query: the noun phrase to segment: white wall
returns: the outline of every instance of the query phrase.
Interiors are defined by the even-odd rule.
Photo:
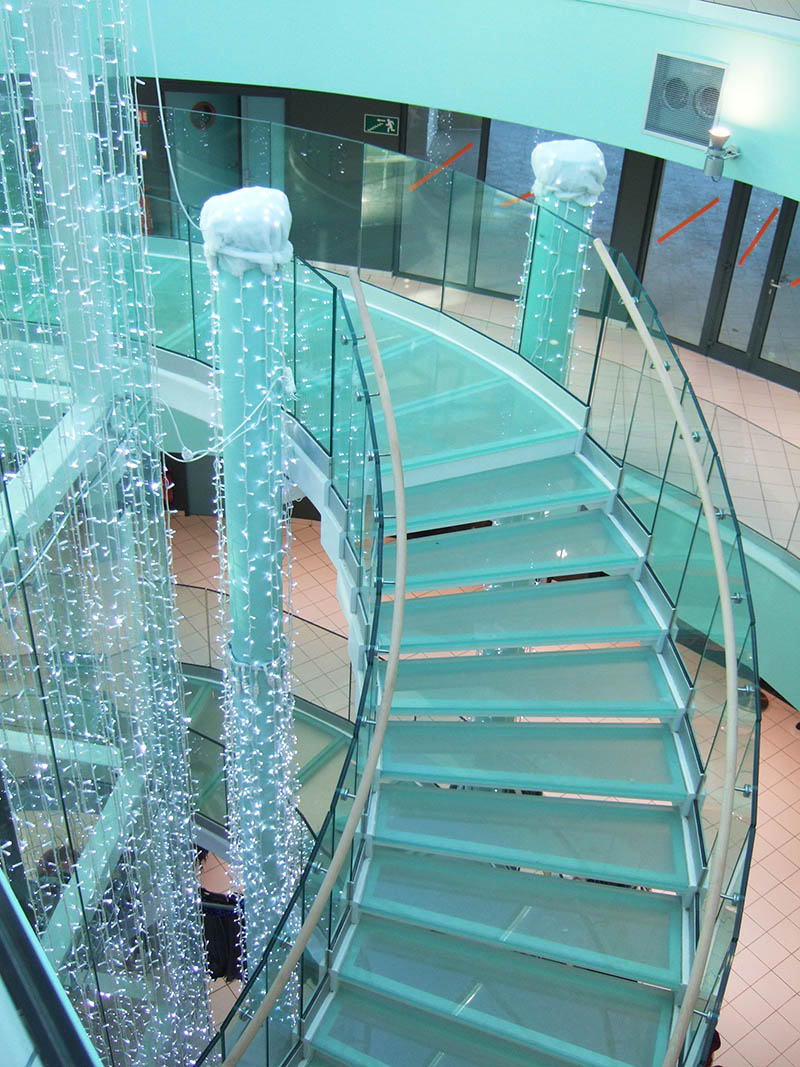
[[[703,152],[641,132],[656,51],[665,51],[729,64],[720,117],[733,129],[743,156],[727,165],[727,176],[800,199],[800,23],[693,0],[662,0],[641,11],[623,0],[512,0],[501,5],[484,0],[405,0],[397,8],[384,0],[282,0],[237,0],[230,4],[201,0],[150,0],[159,73],[162,77],[290,87],[368,96],[452,109],[586,136],[701,167]],[[138,74],[154,74],[144,0],[131,0]]]

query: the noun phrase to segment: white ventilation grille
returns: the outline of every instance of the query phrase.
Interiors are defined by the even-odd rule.
[[[715,122],[725,70],[725,66],[659,53],[657,57],[645,124],[645,131],[696,145],[706,146],[708,142],[708,131]]]

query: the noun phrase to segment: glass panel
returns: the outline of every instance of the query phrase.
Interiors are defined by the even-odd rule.
[[[194,357],[211,364],[213,357],[212,314],[212,280],[203,249],[204,242],[202,232],[196,227],[190,226],[187,219],[186,226],[190,239],[188,245],[192,308],[194,323]]]
[[[716,262],[716,252],[721,238],[734,182],[724,177],[712,186],[700,169],[672,162],[666,162],[644,277],[644,286],[658,309],[660,318],[669,334],[692,344],[699,342]],[[701,210],[702,214],[678,230],[679,225]]]
[[[437,165],[441,165],[466,146],[472,144],[471,148],[451,164],[456,170],[473,176],[477,174],[482,118],[478,116],[440,109],[410,106],[407,115],[406,148],[408,155],[415,156]]]
[[[400,239],[398,255],[398,268],[400,273],[431,281],[440,286],[444,272],[453,172],[449,169],[433,174],[434,168],[427,162],[406,160],[403,180],[400,225]],[[436,295],[431,291],[431,299]]]
[[[515,299],[519,299],[532,226],[532,205],[525,200],[483,184],[480,204],[475,271],[475,287]],[[497,325],[505,326],[512,325],[507,310]],[[493,306],[496,319],[498,310],[502,312],[508,305],[500,303]]]
[[[768,259],[776,227],[776,221],[782,198],[774,194],[754,187],[751,192],[748,208],[736,257],[736,262],[719,333],[719,341],[741,351],[746,350],[756,309],[760,296]]]
[[[190,772],[198,813],[224,827],[227,821],[227,806],[224,767],[224,746],[217,741],[191,728],[188,732],[188,740]]]
[[[335,291],[332,285],[314,270],[298,260],[295,271],[295,362],[296,412],[298,418],[327,453],[331,454],[331,383],[334,322]]]
[[[707,638],[717,611],[719,596],[705,517],[701,515],[698,522],[677,601],[675,619],[675,640],[692,676],[693,663],[699,665],[700,658],[710,652],[707,646]],[[721,646],[717,646],[717,654]]]
[[[186,246],[188,223],[184,216],[175,217],[172,226],[177,235],[177,239],[154,236],[148,240],[148,256],[151,272],[157,344],[162,348],[185,355],[195,355],[192,295],[192,281]]]
[[[363,446],[366,418],[365,398],[358,382],[358,374],[354,359],[354,338],[350,325],[338,316],[334,333],[336,349],[334,375],[332,452],[332,481],[334,488],[344,503],[349,501],[351,472],[350,467],[355,441],[360,440]],[[353,471],[353,479],[362,472]]]
[[[239,97],[235,94],[166,91],[165,98],[167,128],[180,195],[186,207],[199,209],[210,196],[241,187]]]
[[[454,170],[452,176],[452,188],[448,222],[448,227],[444,273],[445,285],[465,287],[469,282],[470,274],[470,260],[473,244],[473,233],[476,228],[481,207],[480,184],[469,176]]]
[[[761,358],[778,365],[800,371],[800,212],[795,219],[780,277],[773,280],[779,284],[772,308],[767,332],[761,354]]]
[[[405,169],[405,157],[367,144],[364,149],[364,167],[361,214],[361,269],[370,272],[369,280],[376,284],[390,282],[394,259],[396,230],[404,185]],[[373,275],[375,271],[386,272],[388,279],[382,279]]]
[[[286,127],[284,131],[286,159],[285,190],[292,208],[293,217],[291,239],[297,255],[321,265],[348,266],[358,265],[360,257],[360,238],[364,145],[359,142]]]

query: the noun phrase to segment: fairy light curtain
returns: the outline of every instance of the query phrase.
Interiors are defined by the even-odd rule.
[[[152,312],[144,261],[138,162],[123,0],[23,0],[2,5],[0,96],[0,344],[3,348],[0,387],[0,566],[2,597],[0,708],[2,861],[72,1002],[104,1060],[115,1067],[192,1064],[209,1037],[209,1017],[193,846],[183,700],[175,636],[155,404]]]

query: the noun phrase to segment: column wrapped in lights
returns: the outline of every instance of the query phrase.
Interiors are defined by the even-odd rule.
[[[154,389],[154,335],[141,229],[141,192],[123,0],[16,0],[0,10],[3,71],[0,87],[0,179],[0,342],[3,348],[0,394],[2,501],[0,505],[0,576],[2,584],[0,735],[6,833],[14,843],[1,851],[19,892],[25,886],[28,908],[46,952],[102,1057],[116,1067],[190,1067],[209,1037],[210,1024],[192,831],[183,698],[176,643]]]
[[[602,151],[592,142],[578,139],[543,142],[534,148],[531,159],[535,179],[533,187],[536,211],[524,276],[517,325],[521,354],[562,384],[567,380],[572,340],[583,287],[583,274],[588,241],[579,229],[590,229],[594,207],[602,192],[606,171]]]
[[[287,540],[284,401],[293,388],[286,362],[287,322],[281,269],[292,259],[289,203],[282,191],[252,187],[210,198],[202,209],[200,222],[213,281],[220,437],[216,446],[222,469],[217,488],[221,544],[229,602],[225,626],[228,653],[225,677],[225,722],[229,824],[234,862],[243,890],[247,956],[251,966],[260,959],[297,879],[299,839],[288,643],[283,622],[283,587]]]

